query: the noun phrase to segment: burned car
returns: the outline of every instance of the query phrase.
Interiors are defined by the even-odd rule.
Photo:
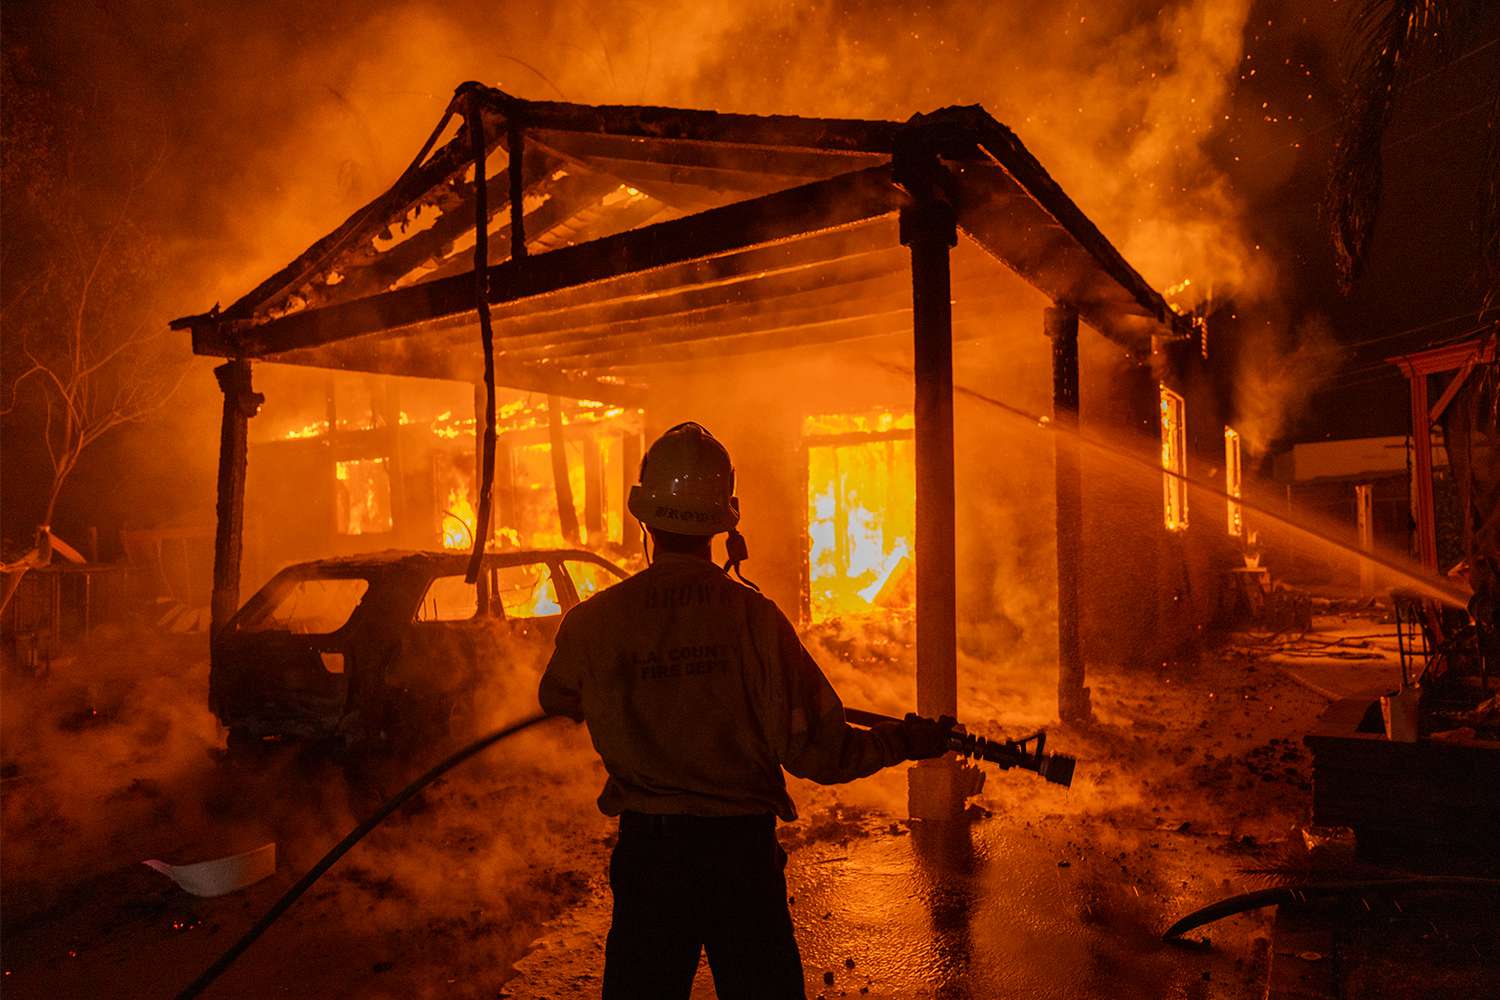
[[[563,613],[593,593],[625,577],[627,573],[601,557],[583,550],[524,550],[485,555],[478,583],[466,583],[468,553],[393,551],[324,559],[292,565],[273,576],[231,619],[213,641],[208,706],[228,730],[230,748],[251,746],[269,737],[327,738],[349,745],[464,734],[476,727],[478,715],[534,704],[535,686]]]

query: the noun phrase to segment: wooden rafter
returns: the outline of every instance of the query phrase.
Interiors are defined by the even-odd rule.
[[[476,351],[467,343],[462,350],[424,352],[415,355],[400,349],[400,343],[387,343],[371,348],[345,343],[278,355],[268,360],[302,366],[474,383],[482,377],[482,365]],[[634,407],[645,406],[645,390],[641,385],[601,380],[573,373],[512,362],[497,364],[496,377],[499,386]]]
[[[419,203],[436,197],[435,192],[454,181],[471,163],[467,132],[460,128],[460,133],[437,150],[424,162],[407,171],[393,187],[352,214],[344,223],[315,243],[290,263],[258,285],[219,315],[231,320],[247,319],[279,303],[328,271],[341,255],[370,241],[394,220],[399,219]],[[501,130],[491,130],[487,136],[487,149],[492,150],[500,143]]]
[[[528,129],[638,138],[669,142],[678,140],[785,150],[809,150],[825,152],[890,153],[900,124],[895,122],[845,119],[815,119],[781,115],[761,116],[686,109],[639,106],[596,106],[544,101],[521,101],[494,88],[480,88],[498,114],[521,113]]]
[[[802,234],[850,226],[896,210],[905,197],[892,185],[889,168],[879,166],[609,237],[497,265],[488,270],[491,302],[510,302],[578,286],[794,238]],[[284,352],[396,329],[466,312],[473,307],[473,281],[466,275],[457,275],[250,326],[203,323],[194,327],[195,350],[201,353],[251,357]]]
[[[586,161],[596,160],[676,167],[688,170],[699,169],[720,173],[779,178],[793,183],[822,178],[877,164],[887,153],[789,150],[757,146],[730,145],[720,141],[709,142],[686,140],[658,143],[631,136],[591,134],[540,129],[536,133],[538,139],[561,154]]]
[[[546,200],[523,216],[523,229],[528,246],[534,245],[556,229],[599,204],[602,198],[618,186],[610,180],[596,176],[585,175],[563,177],[548,188]],[[466,248],[445,256],[429,274],[423,276],[421,280],[431,280],[457,274],[472,273],[473,263],[472,248]],[[493,265],[509,259],[512,228],[508,220],[490,231],[488,260]],[[473,232],[472,222],[467,231]]]
[[[527,363],[555,359],[564,364],[567,358],[589,356],[594,353],[631,345],[648,346],[691,339],[712,339],[842,320],[857,320],[886,314],[895,309],[910,308],[910,290],[897,283],[888,283],[880,294],[836,300],[823,296],[812,306],[771,310],[735,308],[727,313],[706,315],[689,322],[651,320],[648,324],[615,331],[610,329],[549,335],[546,341],[529,346],[504,347],[503,356]]]
[[[908,288],[900,296],[871,303],[866,311],[811,310],[786,316],[778,321],[733,326],[722,324],[664,330],[650,337],[637,337],[615,342],[591,342],[557,349],[549,356],[558,367],[596,370],[668,360],[688,345],[708,345],[709,350],[741,341],[789,345],[807,342],[827,343],[876,335],[911,328],[911,296]],[[994,296],[976,296],[965,300],[966,304],[981,305],[1004,300]]]
[[[505,323],[499,332],[506,350],[543,344],[561,336],[613,330],[618,333],[651,329],[660,324],[689,323],[757,312],[768,313],[797,304],[801,299],[842,293],[852,300],[874,284],[901,280],[905,274],[900,248],[869,253],[843,261],[777,273],[727,285],[717,285],[653,299],[613,302],[595,309],[514,319]]]
[[[337,292],[339,299],[351,299],[387,290],[402,278],[421,266],[436,262],[440,263],[451,254],[454,244],[475,227],[475,213],[473,192],[471,183],[465,186],[466,193],[454,201],[434,224],[381,253],[371,255],[359,266],[348,268]],[[541,195],[560,164],[540,156],[533,156],[526,161],[528,176],[527,195]],[[504,170],[495,172],[487,181],[488,218],[492,221],[508,209],[508,177]],[[557,197],[580,197],[571,190],[579,185],[566,183],[569,179],[563,177]],[[503,236],[497,240],[502,251],[509,246]],[[501,231],[508,231],[508,223]]]
[[[801,289],[789,283],[781,294],[772,294],[764,283],[752,287],[754,294],[696,309],[642,316],[622,311],[613,319],[581,327],[552,328],[522,335],[509,326],[498,336],[502,355],[532,361],[574,352],[578,346],[649,338],[658,332],[685,328],[712,329],[724,335],[745,333],[823,318],[853,317],[883,310],[893,303],[908,302],[911,292],[905,267],[855,270],[844,264],[817,269],[814,280],[803,280]],[[993,264],[971,265],[955,270],[954,283],[988,276]]]
[[[494,151],[512,130],[526,135],[525,203],[542,200],[523,220],[530,260],[504,261],[506,225],[493,228],[489,285],[499,348],[516,358],[545,358],[548,345],[606,345],[625,337],[650,338],[676,322],[738,338],[757,336],[754,301],[766,306],[770,325],[819,309],[817,289],[844,286],[857,297],[878,288],[881,271],[870,270],[882,256],[893,274],[903,269],[889,213],[909,199],[892,181],[890,162],[940,157],[962,229],[990,255],[1118,341],[1137,343],[1146,336],[1180,336],[1184,326],[1008,129],[977,107],[945,109],[904,123],[742,115],[651,107],[602,107],[518,100],[492,88],[464,85],[486,103],[487,150]],[[472,335],[473,277],[468,253],[452,251],[472,230],[473,184],[463,178],[473,152],[462,132],[402,175],[393,187],[223,313],[186,317],[173,325],[193,328],[195,351],[225,356],[303,358],[320,345],[356,340],[336,352],[356,368],[360,351],[385,350],[385,340],[403,340],[408,356],[463,347],[448,331]],[[374,235],[420,206],[442,212],[436,223],[383,251]],[[622,184],[650,197],[605,208],[599,196]],[[495,218],[510,204],[503,177],[487,183]]]
[[[616,322],[639,316],[671,313],[755,296],[758,283],[802,276],[810,280],[837,270],[846,261],[856,264],[868,254],[905,255],[897,243],[897,227],[893,217],[885,216],[861,224],[800,238],[575,287],[541,297],[492,307],[492,314],[498,330],[517,320],[534,320],[546,328],[564,329],[604,322]],[[472,332],[473,317],[461,315],[434,321],[424,327],[423,337],[434,331],[460,329]]]

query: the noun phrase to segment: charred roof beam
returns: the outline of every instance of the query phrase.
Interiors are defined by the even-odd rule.
[[[353,298],[386,290],[418,268],[431,263],[444,264],[450,260],[454,244],[474,227],[475,216],[473,183],[464,186],[467,193],[445,210],[436,223],[383,252],[371,256],[365,265],[348,269],[338,293],[344,298]],[[561,166],[561,162],[534,154],[527,162],[525,195],[540,196]],[[491,221],[508,208],[510,180],[508,172],[496,173],[485,182],[489,199],[487,214]],[[548,204],[559,198],[579,200],[601,192],[599,184],[565,177],[555,183],[562,188],[554,193]],[[507,221],[496,234],[497,240],[509,246]]]
[[[354,370],[371,373],[474,383],[482,377],[482,366],[474,351],[424,352],[418,355],[403,350],[397,341],[373,346],[340,344],[268,358],[273,362],[343,371]],[[639,407],[646,405],[646,390],[640,385],[598,379],[569,372],[517,363],[507,363],[497,367],[497,386],[580,399],[590,399],[622,406]]]
[[[247,319],[292,296],[338,267],[343,255],[368,242],[420,204],[432,198],[435,191],[450,182],[471,164],[469,139],[466,131],[462,131],[427,158],[415,160],[391,188],[354,213],[332,232],[315,243],[290,263],[224,310],[222,316],[229,319]],[[499,142],[500,133],[497,129],[492,136],[486,135],[487,149],[493,150]],[[174,329],[191,323],[177,320]]]
[[[499,264],[489,269],[489,300],[494,303],[506,303],[615,278],[857,224],[898,210],[906,199],[892,184],[890,167],[874,167],[585,243]],[[195,353],[256,358],[396,329],[469,312],[474,307],[472,277],[457,275],[318,309],[299,312],[260,325],[228,324],[202,316],[193,326]]]
[[[660,332],[686,329],[718,331],[718,335],[747,333],[762,329],[779,328],[812,317],[854,317],[883,309],[890,302],[910,299],[904,269],[879,268],[849,273],[825,273],[821,282],[777,296],[767,295],[763,285],[755,297],[705,308],[659,316],[633,318],[578,328],[564,328],[517,336],[504,330],[496,340],[502,356],[534,361],[575,352],[579,347],[650,337]],[[956,280],[989,276],[971,265]],[[985,262],[983,269],[986,273],[995,265]]]
[[[764,116],[648,106],[596,106],[559,102],[523,100],[482,84],[467,83],[459,89],[476,88],[498,113],[508,115],[523,108],[528,128],[600,135],[629,136],[659,141],[689,141],[730,145],[754,145],[770,149],[845,152],[890,153],[896,122],[842,119],[814,119],[782,115]]]
[[[597,176],[563,177],[550,190],[548,199],[522,218],[527,245],[533,244],[557,228],[569,222],[599,203],[615,186]],[[429,274],[422,277],[424,281],[472,272],[472,253],[467,250],[446,255]],[[510,259],[514,228],[512,222],[508,221],[492,231],[489,258],[492,265]],[[509,183],[503,176],[492,179],[492,185],[501,182]],[[471,220],[467,230],[472,232],[472,207],[470,207]]]

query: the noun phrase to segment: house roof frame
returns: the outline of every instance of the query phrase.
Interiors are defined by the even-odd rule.
[[[593,345],[593,359],[648,357],[652,341],[593,339],[565,320],[571,312],[597,328],[659,330],[660,323],[639,321],[680,312],[669,300],[706,303],[715,274],[727,305],[774,286],[768,266],[782,259],[782,275],[815,265],[821,248],[830,274],[844,257],[894,247],[890,216],[911,202],[911,174],[899,162],[913,151],[937,164],[936,182],[954,205],[960,231],[977,247],[1053,299],[1073,307],[1094,329],[1128,346],[1190,336],[1189,326],[1133,268],[1011,132],[977,106],[950,108],[901,122],[746,115],[664,108],[530,101],[468,83],[458,91],[480,96],[488,163],[509,161],[508,135],[523,135],[522,162],[530,205],[521,224],[532,218],[565,228],[584,209],[556,200],[569,190],[594,200],[612,181],[663,204],[658,221],[510,260],[504,167],[488,175],[492,253],[488,276],[504,382],[553,384],[561,376],[572,390],[637,395],[624,374],[612,376],[608,367],[567,368],[568,357],[546,358],[546,330]],[[402,355],[381,344],[397,338],[410,358],[452,341],[436,331],[472,323],[475,305],[472,267],[462,270],[464,235],[473,232],[472,167],[465,123],[451,139],[438,143],[452,107],[428,147],[389,189],[227,309],[176,319],[172,327],[191,330],[195,353],[387,372]],[[376,237],[430,209],[440,217],[384,251],[371,251]],[[505,358],[508,318],[528,345],[527,360]],[[741,323],[725,330],[740,354],[756,333]],[[368,268],[382,267],[399,282],[381,291]],[[791,328],[768,307],[764,333]],[[413,362],[411,374],[465,367]],[[415,261],[426,280],[398,284]],[[713,336],[692,337],[701,352],[711,355]],[[632,177],[632,163],[652,168]]]

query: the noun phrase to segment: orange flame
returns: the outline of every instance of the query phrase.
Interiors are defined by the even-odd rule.
[[[803,424],[808,443],[808,558],[809,608],[815,621],[910,603],[901,586],[910,574],[915,511],[910,497],[914,475],[911,416],[882,412],[875,415],[812,416]]]
[[[442,519],[442,544],[445,549],[466,549],[472,547],[476,520],[476,515],[473,507],[469,501],[466,488],[462,487],[453,487],[449,492]]]

